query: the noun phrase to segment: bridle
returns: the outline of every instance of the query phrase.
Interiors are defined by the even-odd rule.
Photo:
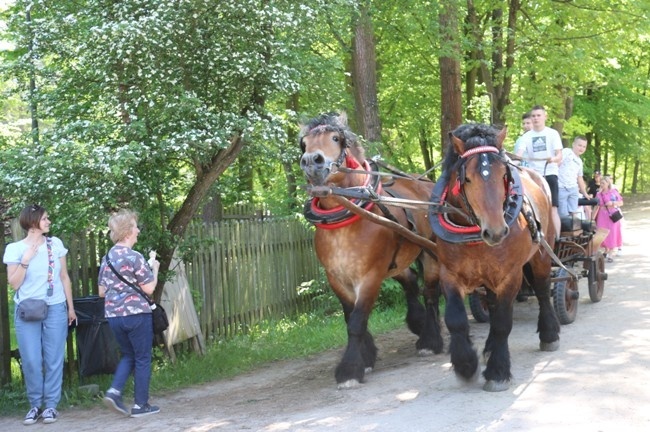
[[[508,162],[505,158],[503,152],[497,148],[492,146],[480,146],[468,150],[459,156],[456,166],[456,181],[451,194],[460,196],[460,198],[467,214],[470,224],[475,225],[479,225],[479,220],[467,197],[465,185],[470,182],[466,175],[467,163],[474,158],[479,158],[478,165],[479,174],[483,181],[488,181],[492,175],[491,164],[491,160],[496,159],[504,164],[506,171],[504,178],[505,193],[503,205],[504,211],[507,210],[510,186],[513,182],[512,172]],[[490,156],[494,154],[498,156],[495,158]]]
[[[337,170],[345,162],[347,155],[347,150],[350,146],[343,131],[338,127],[332,125],[322,124],[312,128],[305,134],[300,137],[300,146],[302,154],[305,154],[306,146],[303,140],[305,136],[309,136],[319,134],[326,132],[336,132],[338,136],[342,141],[340,144],[341,150],[339,156],[335,161],[331,162],[329,166],[325,168],[330,174],[338,171],[332,171],[332,166],[335,166]]]
[[[300,138],[300,145],[303,155],[305,151],[304,136],[326,132],[338,132],[338,137],[342,140],[340,144],[341,150],[336,161],[331,162],[329,166],[325,168],[329,174],[337,172],[344,162],[351,171],[365,173],[367,177],[363,186],[349,189],[367,189],[374,196],[380,195],[382,191],[380,176],[371,175],[376,166],[372,161],[365,160],[360,163],[346,151],[350,146],[345,134],[341,129],[331,125],[318,125]],[[305,218],[319,228],[331,230],[341,228],[349,225],[360,219],[359,215],[353,213],[341,206],[326,210],[319,208],[319,198],[313,197],[305,203],[304,212]],[[369,212],[374,206],[375,202],[365,199],[357,198],[350,201]],[[337,167],[335,171],[331,170],[333,166]]]
[[[451,221],[446,213],[437,213],[430,211],[430,221],[433,231],[439,239],[452,243],[478,243],[483,242],[480,235],[481,229],[478,218],[470,204],[465,191],[465,184],[470,182],[466,175],[466,164],[474,158],[479,158],[478,165],[481,178],[486,182],[492,174],[490,167],[490,161],[496,159],[505,164],[506,174],[504,175],[505,195],[503,204],[504,218],[509,226],[515,221],[521,210],[523,199],[523,189],[517,167],[512,166],[503,155],[503,151],[491,146],[480,146],[468,150],[459,156],[453,167],[447,169],[455,171],[456,177],[454,184],[450,184],[451,178],[443,175],[434,188],[431,200],[434,203],[456,207],[447,200],[449,196],[459,197],[463,208],[456,212],[468,221],[469,225],[459,225]]]

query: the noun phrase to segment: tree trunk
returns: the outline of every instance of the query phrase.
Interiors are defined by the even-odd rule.
[[[425,170],[428,172],[427,177],[433,181],[435,181],[435,172],[431,171],[430,173],[429,171],[433,166],[433,159],[431,150],[432,150],[428,139],[429,135],[427,131],[424,127],[419,127],[419,143],[425,166]]]
[[[167,227],[167,231],[171,234],[171,239],[163,240],[157,250],[160,263],[160,274],[166,273],[169,269],[177,240],[183,236],[187,227],[196,213],[210,188],[220,176],[234,161],[245,144],[239,135],[232,139],[229,147],[219,150],[207,165],[203,166],[201,171],[183,203],[172,219]],[[160,300],[165,281],[159,279],[154,295],[156,301]]]
[[[640,168],[641,163],[639,158],[637,156],[634,161],[633,177],[632,181],[631,192],[632,194],[636,194],[637,192],[638,179]]]
[[[36,69],[34,47],[34,34],[30,34],[30,39],[28,45],[28,49],[30,58],[29,85],[29,103],[31,119],[31,135],[33,144],[37,145],[40,140],[38,108],[36,100],[36,82],[35,71]],[[29,24],[30,29],[32,29],[32,20],[29,8],[26,12],[26,20]]]
[[[217,221],[222,220],[223,216],[223,207],[219,193],[215,193],[206,199],[202,207],[201,216],[203,223],[207,224],[211,224]]]
[[[441,147],[443,150],[450,134],[462,121],[462,106],[460,60],[461,55],[458,30],[458,5],[455,0],[450,0],[441,4],[439,19],[441,38],[442,54],[439,58],[441,89]]]
[[[368,1],[364,0],[361,5],[357,20],[353,23],[352,58],[352,80],[355,100],[356,120],[358,127],[358,132],[367,140],[373,142],[381,142],[381,127],[379,117],[379,112],[377,92],[377,71],[374,34],[372,22],[369,12],[370,5]]]
[[[294,170],[295,163],[287,161],[283,159],[282,165],[287,184],[287,191],[288,197],[287,208],[291,211],[302,211],[301,206],[298,200],[298,192],[297,179]],[[287,133],[289,147],[298,147],[298,135],[296,127],[289,127]],[[286,106],[288,110],[295,112],[299,112],[299,93],[294,93],[288,100]]]
[[[492,57],[490,62],[491,68],[488,68],[488,62],[485,58],[485,53],[482,47],[485,43],[483,39],[483,32],[473,0],[467,0],[467,14],[466,21],[470,30],[467,35],[472,41],[474,48],[466,54],[468,58],[479,63],[466,73],[466,94],[469,102],[475,95],[475,83],[481,83],[485,84],[485,90],[490,99],[490,122],[500,126],[505,125],[506,119],[505,110],[510,102],[509,98],[512,87],[512,77],[511,72],[515,63],[515,40],[517,15],[520,8],[520,0],[510,0],[509,5],[507,26],[504,46],[504,36],[503,11],[500,7],[493,9],[490,14],[491,20],[491,47]]]

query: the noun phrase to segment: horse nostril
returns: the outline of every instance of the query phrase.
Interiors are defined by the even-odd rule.
[[[300,164],[301,168],[305,168],[312,164],[313,163],[314,155],[305,153],[301,158],[300,160]]]
[[[316,154],[313,159],[313,162],[317,164],[320,164],[324,163],[324,159],[323,155],[319,154]]]

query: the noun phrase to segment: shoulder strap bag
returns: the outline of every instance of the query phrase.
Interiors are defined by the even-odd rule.
[[[114,267],[106,254],[105,260],[107,264],[117,277],[123,282],[132,288],[148,302],[152,311],[152,321],[154,334],[162,334],[169,326],[168,316],[162,306],[154,302],[141,288],[125,279]]]
[[[48,305],[46,301],[41,299],[28,298],[19,301],[16,312],[18,317],[24,321],[42,321],[46,319],[48,314]],[[50,297],[53,295],[53,281],[54,261],[52,249],[52,241],[50,237],[46,237],[46,243],[48,255],[48,281],[47,296]]]

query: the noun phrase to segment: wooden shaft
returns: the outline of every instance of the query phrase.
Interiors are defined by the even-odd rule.
[[[417,234],[409,230],[401,225],[381,216],[368,211],[352,203],[347,199],[336,195],[332,195],[332,198],[336,200],[338,204],[344,207],[348,210],[366,219],[395,231],[410,241],[427,250],[435,257],[437,257],[437,247],[436,243]]]

